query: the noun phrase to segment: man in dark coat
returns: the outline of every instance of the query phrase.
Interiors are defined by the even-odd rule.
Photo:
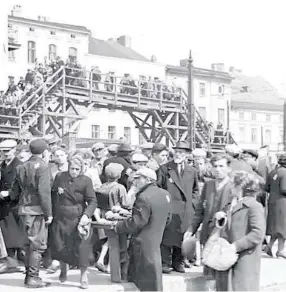
[[[7,261],[7,265],[1,266],[0,273],[18,271],[18,263],[16,253],[19,259],[23,259],[23,253],[20,251],[23,247],[23,235],[20,229],[18,212],[17,203],[11,201],[9,197],[2,197],[2,200],[0,200],[0,225],[2,232],[7,251],[8,256]],[[0,149],[4,155],[4,160],[1,165],[1,170],[0,191],[9,191],[13,180],[16,175],[16,170],[17,166],[21,164],[20,160],[16,156],[16,148],[17,144],[15,140],[9,140],[4,141],[0,143]]]
[[[171,195],[172,207],[172,221],[165,229],[161,247],[162,260],[164,273],[170,273],[172,266],[174,270],[181,273],[185,273],[184,260],[181,250],[181,245],[183,240],[183,236],[185,232],[191,224],[195,206],[199,196],[197,173],[195,169],[187,164],[186,161],[187,154],[190,149],[187,143],[179,141],[174,149],[174,160],[160,167],[157,173],[158,179],[158,186],[168,191]]]
[[[101,182],[104,183],[106,182],[105,169],[108,164],[113,163],[121,164],[124,168],[121,177],[118,182],[123,185],[127,188],[128,176],[128,171],[131,167],[131,163],[130,158],[131,158],[131,154],[133,151],[130,145],[128,144],[122,143],[124,144],[120,144],[117,150],[117,155],[104,161],[102,173],[100,177],[101,178]]]
[[[128,279],[136,284],[140,291],[163,291],[162,276],[162,265],[160,247],[165,226],[169,223],[171,214],[171,206],[169,192],[158,188],[155,183],[157,178],[156,174],[153,170],[146,168],[142,168],[135,173],[134,178],[134,182],[138,191],[136,195],[136,199],[133,206],[132,217],[118,222],[115,227],[115,231],[120,234],[124,233],[132,235],[130,242],[130,260],[128,272]]]
[[[43,252],[47,249],[47,244],[48,226],[52,221],[51,191],[50,178],[50,173],[48,165],[48,160],[50,155],[48,151],[48,144],[42,139],[37,139],[30,142],[30,150],[32,154],[31,158],[17,168],[16,176],[12,184],[11,190],[9,194],[12,201],[15,201],[19,203],[19,213],[25,238],[25,259],[26,275],[24,283],[28,288],[40,288],[48,286],[51,283],[45,283],[39,276],[39,271]]]

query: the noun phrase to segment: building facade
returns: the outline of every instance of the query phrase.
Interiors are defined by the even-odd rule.
[[[268,145],[271,151],[278,151],[283,140],[283,100],[278,94],[276,89],[264,79],[259,76],[244,76],[240,70],[231,69],[231,73],[234,78],[232,85],[232,95],[230,121],[230,128],[237,143],[244,148],[257,149],[265,145]]]
[[[221,67],[213,65],[212,70],[199,68],[194,68],[193,73],[193,85],[194,103],[196,108],[200,114],[206,121],[211,122],[216,126],[218,123],[222,123],[225,129],[228,127],[229,119],[228,121],[229,112],[229,108],[231,97],[231,86],[232,78],[228,72],[224,72],[224,67],[221,63]],[[188,94],[188,73],[187,62],[181,61],[181,66],[174,66],[166,65],[166,80],[175,84],[176,85],[182,87]]]

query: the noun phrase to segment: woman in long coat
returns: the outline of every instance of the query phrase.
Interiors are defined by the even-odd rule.
[[[80,283],[82,288],[88,288],[87,269],[89,265],[89,256],[92,251],[92,246],[90,242],[91,236],[91,232],[80,236],[78,226],[82,227],[81,229],[88,231],[90,220],[97,205],[97,203],[91,179],[83,175],[84,167],[84,162],[81,156],[74,155],[69,162],[69,171],[58,173],[55,179],[52,190],[52,199],[54,219],[51,228],[51,243],[52,257],[57,260],[61,261],[61,268],[60,281],[65,283],[67,276],[67,264],[80,267],[81,273]]]
[[[278,167],[271,171],[267,179],[266,186],[266,191],[270,193],[268,204],[268,208],[267,227],[266,234],[271,236],[269,244],[265,251],[269,256],[273,257],[272,251],[272,247],[275,241],[278,239],[278,250],[275,256],[286,259],[286,253],[284,252],[284,248],[286,236],[286,177],[286,154],[279,157],[278,163]]]
[[[231,269],[225,272],[216,272],[216,291],[259,291],[260,272],[262,244],[265,233],[265,224],[264,211],[262,205],[256,200],[256,196],[259,192],[261,187],[260,182],[255,175],[247,173],[243,171],[233,172],[234,192],[236,196],[225,209],[228,216],[228,222],[229,224],[222,234],[223,237],[228,240],[239,255],[237,262]]]

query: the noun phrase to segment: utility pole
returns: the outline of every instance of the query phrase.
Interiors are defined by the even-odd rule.
[[[283,112],[283,146],[285,152],[286,150],[286,99],[284,99]]]
[[[190,50],[189,54],[188,65],[188,119],[189,123],[188,132],[189,142],[190,148],[193,150],[195,148],[194,141],[195,118],[194,105],[193,83],[193,62],[191,50]]]

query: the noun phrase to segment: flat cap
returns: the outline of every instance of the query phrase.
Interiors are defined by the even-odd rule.
[[[121,143],[123,144],[120,144],[117,150],[119,152],[132,152],[133,150],[130,144],[125,143]]]
[[[2,141],[0,144],[0,150],[9,150],[17,146],[17,142],[16,141],[11,139],[9,139]]]
[[[243,154],[247,154],[251,155],[251,156],[256,158],[257,160],[258,156],[259,156],[257,151],[252,149],[244,149],[243,152]]]
[[[206,158],[207,154],[205,150],[197,148],[192,151],[192,155],[196,158]]]
[[[166,146],[164,144],[160,143],[155,143],[153,146],[152,151],[155,152],[160,152],[166,150],[166,151],[168,150]]]
[[[94,144],[93,145],[91,149],[94,150],[92,151],[97,150],[104,149],[105,147],[105,146],[102,142],[98,142]]]
[[[150,160],[143,154],[139,153],[135,153],[134,155],[133,153],[132,160],[132,161],[136,163],[137,162],[147,162]]]
[[[118,178],[120,177],[122,172],[124,168],[123,165],[116,163],[111,163],[107,165],[105,169],[105,173],[107,177],[112,178]]]
[[[36,139],[31,141],[29,146],[30,148],[31,153],[34,154],[42,154],[47,148],[48,150],[48,145],[46,141],[43,139]]]
[[[241,153],[242,151],[240,147],[234,144],[229,144],[225,146],[225,151],[231,155],[236,155]]]
[[[110,152],[117,152],[118,148],[118,145],[116,144],[112,144],[108,146],[107,150]]]
[[[149,168],[142,168],[137,171],[136,172],[133,177],[135,178],[144,177],[148,178],[155,181],[157,180],[157,177],[156,172]]]
[[[155,143],[148,142],[146,143],[145,143],[141,145],[140,144],[141,149],[147,150],[151,150],[153,148],[154,144]]]

